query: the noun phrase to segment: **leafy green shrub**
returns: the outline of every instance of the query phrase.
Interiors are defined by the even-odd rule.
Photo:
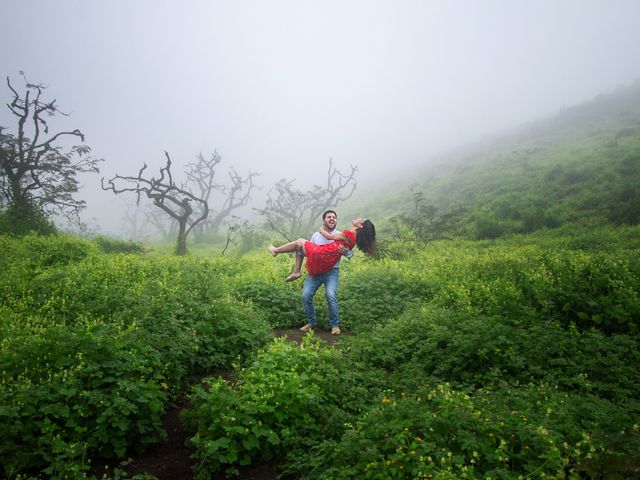
[[[291,271],[293,259],[288,255],[280,255],[275,258],[265,248],[238,259],[221,259],[225,267],[220,273],[225,276],[225,284],[235,297],[250,304],[252,308],[263,316],[272,328],[282,328],[298,326],[304,322],[305,316],[301,299],[301,291],[302,281],[285,283],[284,279]],[[216,260],[216,265],[221,262]]]
[[[610,253],[557,250],[553,252],[529,247],[521,250],[491,249],[484,255],[467,264],[473,274],[468,283],[473,303],[485,313],[519,317],[526,315],[537,315],[558,319],[566,328],[573,323],[584,329],[595,327],[607,333],[637,331],[640,317],[640,300],[637,295],[640,278],[640,264],[636,257],[630,257],[624,253]]]
[[[0,234],[4,234],[18,236],[29,234],[53,235],[57,232],[55,225],[41,210],[34,206],[28,206],[25,208],[19,209],[14,206],[11,206],[0,212]]]
[[[237,295],[244,301],[250,301],[252,306],[259,311],[263,312],[272,328],[290,327],[300,325],[306,317],[302,306],[302,302],[300,292],[281,282],[266,281],[259,278],[248,280],[244,280],[236,283],[234,287]]]
[[[43,236],[32,234],[17,238],[0,234],[0,269],[2,273],[0,277],[0,302],[12,306],[17,312],[26,309],[29,313],[33,300],[33,289],[36,277],[46,272],[55,271],[64,266],[83,260],[96,250],[91,243],[84,240],[62,235]]]
[[[102,236],[96,236],[93,240],[103,252],[108,253],[145,253],[145,248],[141,243]]]
[[[436,305],[494,316],[495,315],[516,319],[540,317],[556,319],[566,327],[573,323],[584,329],[595,327],[609,334],[637,331],[640,318],[640,261],[631,251],[589,252],[558,248],[551,251],[538,244],[519,246],[487,241],[470,243],[461,242],[456,246],[435,243],[412,260],[412,270],[419,272],[419,284],[430,286],[431,298]]]
[[[194,371],[202,373],[216,369],[230,369],[233,363],[241,359],[246,359],[248,355],[269,342],[272,338],[271,327],[260,313],[247,308],[230,298],[218,301],[211,305],[210,315],[201,320],[194,322],[195,342],[197,346]]]
[[[233,362],[243,361],[256,349],[271,339],[270,328],[261,315],[233,298],[226,289],[220,266],[210,261],[187,258],[133,256],[122,254],[103,255],[89,242],[56,237],[27,236],[19,241],[0,236],[0,242],[11,251],[0,285],[8,287],[0,292],[0,430],[16,433],[0,439],[0,456],[10,458],[3,472],[11,478],[24,473],[38,473],[56,478],[79,478],[87,469],[86,458],[94,455],[118,457],[156,441],[164,435],[159,419],[169,397],[178,394],[194,375],[220,368],[230,368]]]
[[[506,221],[494,218],[488,213],[483,213],[482,215],[478,214],[473,222],[472,230],[473,238],[478,239],[496,239],[515,230]]]
[[[608,333],[619,332],[638,332],[640,327],[640,300],[638,293],[640,274],[638,260],[627,259],[603,254],[597,254],[587,258],[583,254],[565,258],[548,265],[555,277],[554,292],[556,306],[560,307],[566,318],[584,328],[597,327]]]
[[[411,309],[398,319],[375,329],[368,336],[350,339],[350,356],[363,364],[395,372],[398,381],[407,388],[414,388],[417,381],[448,382],[454,385],[481,387],[501,382],[520,384],[544,382],[562,390],[594,395],[621,404],[629,401],[638,409],[635,399],[640,397],[640,346],[636,338],[625,335],[606,336],[595,330],[583,332],[574,328],[567,330],[556,323],[540,320],[521,322],[506,321],[498,317],[470,316],[465,313],[429,307]]]
[[[410,305],[420,298],[428,298],[434,293],[434,287],[412,272],[403,265],[390,260],[385,260],[354,271],[347,270],[341,277],[338,300],[340,309],[341,323],[355,332],[371,330],[375,326],[398,316]]]
[[[614,475],[638,473],[631,460],[639,446],[638,427],[629,415],[604,401],[561,393],[544,385],[516,387],[468,392],[453,390],[445,384],[433,387],[423,387],[411,394],[388,391],[344,433],[339,441],[331,439],[321,442],[309,450],[290,471],[302,479],[403,479],[426,478],[443,479],[476,478],[583,478],[618,478]]]
[[[567,224],[555,231],[553,237],[550,237],[549,232],[541,232],[537,235],[529,236],[531,242],[548,245],[549,249],[558,246],[572,250],[581,250],[593,252],[622,252],[626,250],[634,250],[640,247],[640,229],[636,227],[623,227],[617,228],[605,227],[601,226],[602,220],[595,223],[587,222]]]
[[[85,456],[90,452],[106,457],[121,456],[130,448],[139,448],[163,438],[164,433],[160,419],[167,398],[166,387],[157,373],[160,369],[160,355],[147,345],[138,343],[127,331],[119,332],[111,327],[96,325],[81,329],[65,327],[49,327],[38,336],[3,324],[3,345],[0,354],[0,394],[2,409],[0,417],[0,431],[6,432],[0,439],[0,456],[5,459],[4,472],[9,478],[21,470],[38,471],[55,477],[61,473],[58,468]]]
[[[0,234],[0,246],[3,251],[2,266],[7,268],[14,265],[24,265],[37,272],[47,268],[64,265],[82,260],[95,250],[90,242],[80,238],[63,235],[45,236],[34,234],[29,234],[18,239]]]
[[[259,232],[252,228],[241,228],[240,237],[238,244],[234,250],[237,255],[242,255],[250,252],[262,247],[268,243],[268,235],[264,233]]]
[[[337,351],[330,349],[321,349],[311,336],[307,336],[299,347],[282,338],[274,340],[265,350],[260,352],[252,364],[239,372],[236,384],[232,385],[220,378],[207,380],[205,387],[195,386],[192,397],[193,410],[183,417],[188,421],[197,425],[197,434],[188,441],[195,450],[194,456],[198,462],[195,474],[196,479],[211,479],[218,470],[225,467],[228,474],[237,473],[236,465],[248,465],[257,460],[268,460],[276,457],[281,458],[304,437],[316,437],[323,433],[338,400],[327,387],[337,373],[336,363]]]

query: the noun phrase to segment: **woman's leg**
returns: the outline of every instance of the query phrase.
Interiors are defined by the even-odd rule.
[[[296,249],[294,271],[290,275],[285,278],[285,282],[290,282],[300,278],[301,276],[301,268],[304,256]]]
[[[267,247],[274,257],[280,253],[284,253],[293,252],[300,247],[304,252],[304,245],[307,240],[303,238],[300,238],[296,240],[285,244],[279,247],[275,247],[272,243]]]
[[[267,247],[273,256],[277,256],[279,253],[296,252],[294,271],[284,279],[287,282],[293,281],[301,277],[301,268],[305,251],[304,246],[307,240],[303,238],[300,238],[296,240],[283,245],[278,248],[271,244]]]

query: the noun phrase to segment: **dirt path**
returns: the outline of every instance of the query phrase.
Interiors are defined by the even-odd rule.
[[[163,424],[168,437],[165,441],[152,446],[144,453],[131,459],[117,467],[127,472],[130,478],[138,474],[151,474],[159,480],[193,480],[193,462],[190,457],[192,452],[186,447],[185,441],[195,433],[185,428],[179,418],[180,413],[188,404],[187,400],[181,399],[168,409],[163,418]],[[277,476],[277,466],[274,462],[269,464],[254,465],[242,469],[239,479],[254,480],[275,480]],[[278,329],[273,331],[275,337],[285,336],[289,340],[299,344],[305,334],[296,329]],[[340,338],[322,330],[316,330],[316,336],[330,345],[334,345]],[[99,480],[104,470],[104,462],[94,465],[93,473]],[[225,475],[221,474],[214,479],[223,480]]]

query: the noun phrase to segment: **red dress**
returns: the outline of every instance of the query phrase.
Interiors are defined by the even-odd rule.
[[[352,249],[355,244],[356,236],[356,232],[349,230],[345,230],[341,232],[347,237],[349,241],[337,240],[327,244],[318,245],[308,241],[304,245],[306,257],[306,267],[309,274],[313,276],[323,273],[331,269],[339,259],[341,255],[338,249],[340,245],[345,245],[348,249]]]

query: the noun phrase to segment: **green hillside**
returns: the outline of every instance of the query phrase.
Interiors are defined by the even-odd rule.
[[[635,225],[640,222],[640,82],[611,94],[599,96],[590,103],[564,110],[555,117],[523,127],[511,133],[480,143],[459,148],[429,161],[427,165],[411,172],[411,182],[372,196],[361,192],[362,201],[349,206],[376,218],[388,220],[406,214],[425,228],[416,228],[418,236],[440,227],[448,231],[439,233],[457,234],[472,238],[493,238],[512,233],[528,233],[543,228],[554,228],[567,223],[581,222]],[[390,225],[382,221],[383,228]]]

